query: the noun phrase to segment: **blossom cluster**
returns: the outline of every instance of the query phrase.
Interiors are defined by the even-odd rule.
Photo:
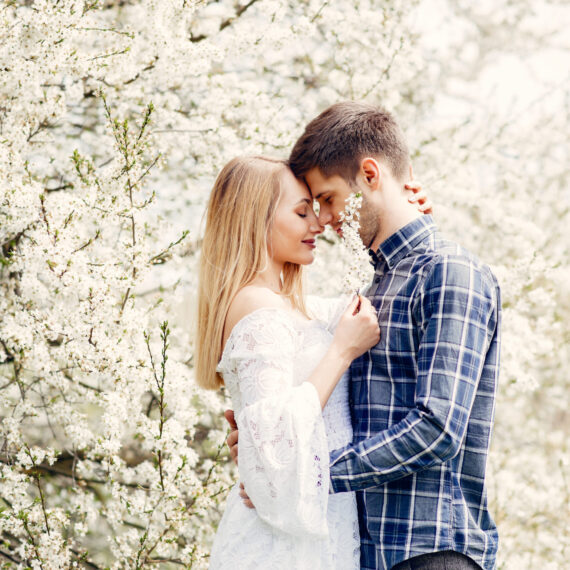
[[[346,200],[346,205],[343,211],[339,215],[342,231],[342,242],[347,251],[349,262],[349,266],[343,277],[343,286],[346,293],[360,291],[368,282],[372,274],[369,255],[367,250],[363,243],[359,233],[360,227],[360,211],[363,200],[361,192],[352,192]]]

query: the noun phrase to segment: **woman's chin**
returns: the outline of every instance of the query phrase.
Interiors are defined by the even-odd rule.
[[[303,260],[301,260],[298,262],[299,264],[304,266],[309,265],[313,263],[315,259],[315,254],[310,254],[312,255],[303,258]]]

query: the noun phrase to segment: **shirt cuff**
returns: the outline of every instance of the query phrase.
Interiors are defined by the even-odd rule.
[[[329,494],[332,494],[342,492],[351,492],[349,472],[348,472],[346,459],[343,459],[342,456],[345,451],[343,448],[339,450],[333,450],[330,454],[330,481]]]

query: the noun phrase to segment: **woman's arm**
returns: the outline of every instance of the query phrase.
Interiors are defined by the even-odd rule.
[[[353,360],[379,342],[380,334],[376,313],[372,307],[369,300],[363,297],[356,296],[344,312],[335,331],[333,339],[325,355],[307,381],[313,384],[317,390],[322,409],[324,407],[340,378]]]
[[[341,316],[334,333],[333,340],[326,353],[307,381],[315,386],[323,409],[339,380],[352,361],[378,342],[380,332],[377,320],[377,315],[367,298],[355,296]],[[224,342],[226,342],[232,329],[242,319],[261,309],[276,309],[287,314],[288,308],[281,297],[263,287],[248,286],[240,291],[232,303],[227,318]],[[279,338],[274,340],[279,346]]]
[[[240,409],[236,409],[236,422],[240,432],[240,479],[256,507],[258,515],[268,524],[284,532],[296,535],[323,537],[327,532],[326,514],[328,498],[328,448],[318,393],[314,385],[308,382],[298,383],[294,376],[299,337],[287,311],[266,309],[253,312],[232,336],[232,345],[222,362],[224,378],[234,397],[236,388],[239,392]]]

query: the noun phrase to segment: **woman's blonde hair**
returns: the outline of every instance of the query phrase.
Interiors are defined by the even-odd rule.
[[[223,332],[228,309],[237,292],[252,281],[266,266],[268,261],[268,233],[271,226],[280,194],[281,177],[288,167],[285,161],[256,156],[234,158],[222,170],[217,177],[207,206],[206,223],[202,246],[199,273],[198,309],[196,337],[195,368],[197,383],[203,388],[216,389],[223,385],[223,380],[216,370],[222,351]],[[283,270],[283,282],[282,293],[288,297],[294,307],[305,313],[302,291],[301,265],[286,263]]]

